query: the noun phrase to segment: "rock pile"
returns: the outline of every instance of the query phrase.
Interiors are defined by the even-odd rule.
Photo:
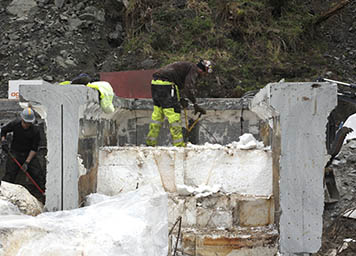
[[[45,0],[5,0],[0,2],[0,22],[1,26],[0,33],[1,38],[0,45],[0,98],[6,98],[8,80],[25,79],[41,79],[51,82],[66,80],[72,78],[81,72],[89,73],[93,77],[97,76],[99,71],[103,70],[107,57],[112,55],[113,50],[122,43],[124,35],[121,12],[125,8],[124,1],[108,0],[103,3],[91,0],[73,1],[57,0],[53,1]],[[110,65],[105,67],[110,69]]]
[[[319,253],[314,255],[332,256],[330,255],[355,255],[356,249],[356,219],[347,218],[342,215],[349,209],[356,209],[356,150],[356,140],[352,140],[345,144],[344,144],[340,152],[333,162],[331,166],[334,172],[335,178],[340,195],[340,199],[337,203],[328,205],[325,206],[324,215],[323,240],[322,248]],[[354,242],[350,242],[342,252],[340,250],[347,239],[355,240]]]

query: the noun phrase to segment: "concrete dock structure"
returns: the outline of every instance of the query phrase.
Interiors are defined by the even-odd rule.
[[[274,255],[278,251],[283,255],[307,255],[318,251],[321,244],[323,208],[324,204],[323,181],[323,169],[328,159],[325,146],[327,117],[337,104],[337,86],[329,83],[271,83],[252,98],[232,99],[198,99],[207,112],[192,131],[192,140],[197,145],[181,149],[172,148],[167,123],[163,127],[159,143],[160,147],[152,148],[143,146],[152,110],[152,102],[148,99],[115,99],[116,112],[108,116],[101,111],[96,90],[82,86],[61,86],[49,84],[35,85],[20,85],[20,101],[31,103],[45,121],[45,130],[47,145],[47,165],[46,208],[51,211],[78,208],[85,196],[94,192],[113,194],[132,190],[148,181],[161,185],[169,195],[169,224],[171,228],[178,217],[182,217],[182,237],[180,248],[190,255],[262,255]],[[242,150],[230,145],[246,133],[252,134],[258,141],[263,141],[265,147]],[[204,195],[200,190],[203,185],[209,187]],[[194,118],[190,108],[187,116]],[[182,122],[186,123],[182,114]]]

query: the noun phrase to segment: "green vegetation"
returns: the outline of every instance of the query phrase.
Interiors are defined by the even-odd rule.
[[[278,81],[283,78],[293,81],[307,80],[316,75],[313,67],[305,67],[301,58],[313,58],[316,66],[322,62],[320,51],[320,42],[314,40],[306,29],[312,18],[308,13],[308,10],[298,5],[298,1],[285,1],[279,16],[275,17],[273,13],[274,7],[270,5],[271,1],[261,0],[187,0],[183,6],[176,5],[185,1],[132,0],[127,8],[125,21],[127,34],[124,44],[123,56],[134,55],[140,62],[149,57],[157,61],[157,67],[176,61],[183,60],[196,62],[198,58],[204,58],[211,59],[215,65],[213,79],[210,77],[209,81],[203,81],[201,86],[207,91],[203,96],[212,97],[239,97],[247,91],[261,88],[270,82]],[[119,63],[121,71],[128,63]]]

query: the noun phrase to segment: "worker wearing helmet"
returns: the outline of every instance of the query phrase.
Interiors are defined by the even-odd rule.
[[[200,60],[197,64],[186,62],[176,62],[163,67],[153,74],[153,79],[151,83],[151,90],[154,107],[152,115],[152,121],[149,126],[149,131],[146,140],[146,146],[156,146],[159,133],[165,117],[167,117],[169,123],[169,127],[174,146],[185,146],[181,123],[181,104],[185,109],[188,105],[188,101],[184,98],[186,97],[193,103],[195,112],[196,113],[206,114],[204,109],[197,105],[196,98],[197,90],[195,86],[198,78],[203,74],[212,73],[212,66],[210,61],[206,60]]]
[[[21,119],[17,119],[10,122],[8,124],[1,128],[1,137],[2,151],[6,153],[10,152],[13,157],[22,165],[22,170],[27,171],[44,192],[45,184],[45,175],[42,170],[40,163],[36,156],[38,150],[40,139],[40,133],[38,127],[34,125],[35,119],[35,114],[32,108],[27,107],[20,113]],[[8,157],[6,163],[6,169],[5,174],[2,180],[9,182],[14,183],[19,172],[22,172],[14,160],[10,157]],[[9,148],[6,138],[6,134],[13,132],[11,147]]]

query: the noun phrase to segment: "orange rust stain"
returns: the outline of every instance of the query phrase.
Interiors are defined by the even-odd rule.
[[[225,238],[214,238],[216,239],[210,238],[204,238],[203,243],[203,245],[208,246],[218,246],[227,247],[231,248],[238,249],[245,247],[250,247],[251,245],[251,241],[245,239],[237,238],[229,238],[223,237]]]

